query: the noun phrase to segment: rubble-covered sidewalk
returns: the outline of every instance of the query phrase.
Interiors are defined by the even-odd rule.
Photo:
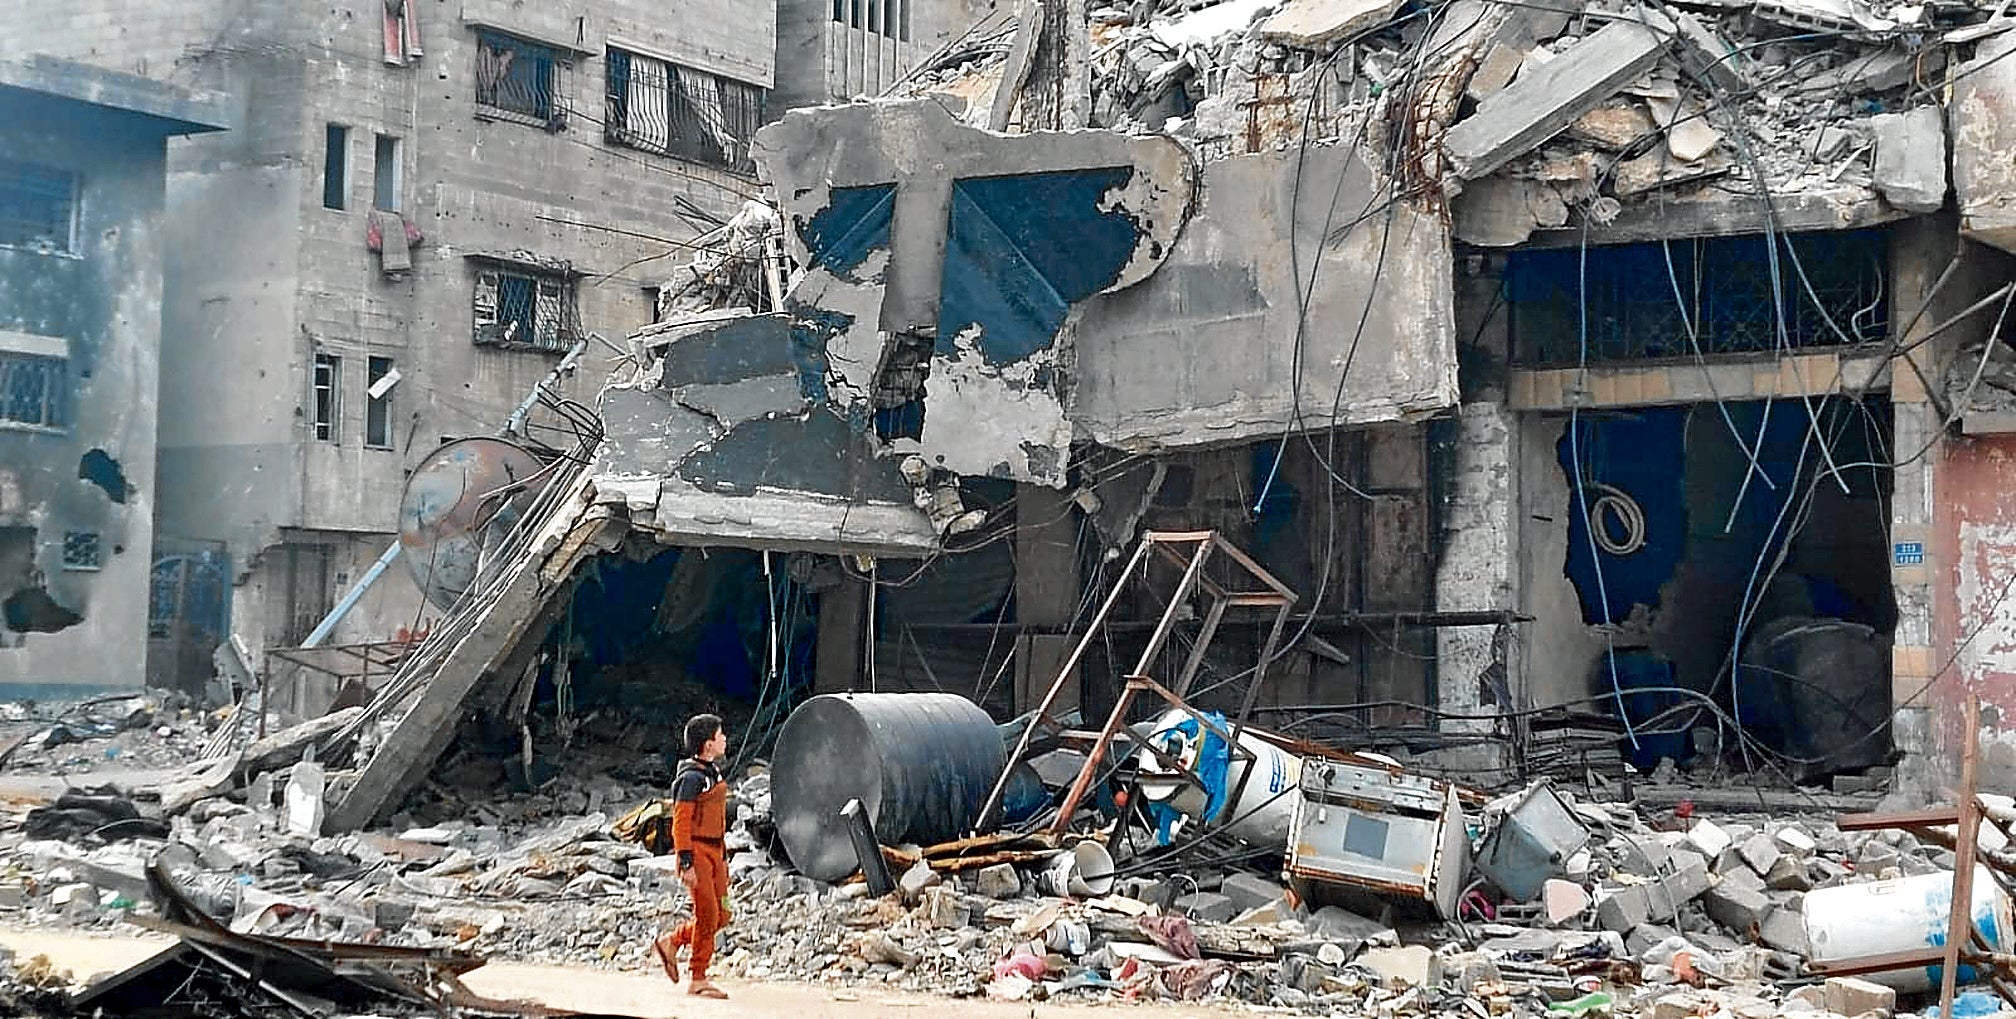
[[[886,849],[897,888],[878,898],[857,878],[825,884],[794,872],[775,840],[768,771],[757,761],[739,776],[730,846],[735,920],[724,941],[721,966],[733,977],[1013,999],[1217,1001],[1309,1014],[1738,1016],[1885,1014],[1923,1001],[1924,971],[1882,978],[1905,992],[1855,978],[1814,979],[1808,959],[1849,954],[1871,928],[1943,927],[1954,853],[1900,832],[1843,832],[1825,815],[1720,815],[1584,800],[1544,784],[1487,802],[1466,797],[1465,835],[1487,859],[1541,794],[1571,810],[1580,847],[1494,883],[1467,874],[1458,910],[1447,920],[1409,909],[1405,896],[1353,909],[1308,904],[1279,882],[1281,857],[1223,842],[1176,856],[1131,836],[1106,843],[1118,874],[1072,896],[1050,851],[975,867],[972,856],[1016,841]],[[174,778],[148,787],[92,787],[91,771],[126,758],[163,761],[207,741],[203,717],[134,698],[99,729],[52,740],[53,724],[30,719],[11,772],[65,772],[77,790],[56,803],[15,810],[1,839],[0,924],[115,931],[174,912],[148,874],[150,860],[205,915],[238,937],[431,952],[473,963],[483,957],[649,971],[649,938],[684,908],[670,858],[612,833],[642,835],[614,818],[662,794],[663,760],[607,746],[580,754],[536,792],[512,794],[436,780],[384,829],[328,836],[290,829],[290,763],[222,784],[212,795],[163,808]],[[1976,887],[1995,938],[2008,936],[2008,898]],[[1529,880],[1538,888],[1522,902],[1496,886]],[[16,982],[50,981],[25,965]]]

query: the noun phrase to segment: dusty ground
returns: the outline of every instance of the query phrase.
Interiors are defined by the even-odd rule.
[[[730,1019],[783,1016],[795,1019],[867,1019],[871,1017],[906,1016],[931,1019],[934,1010],[956,1009],[960,1019],[1085,1019],[1093,1008],[1111,1009],[1116,1006],[1027,1004],[949,999],[867,991],[842,991],[804,984],[719,982],[732,996],[728,1002],[691,998],[656,972],[620,972],[501,962],[471,972],[464,980],[474,992],[497,998],[534,1000],[553,1008],[652,1019]],[[150,934],[96,938],[81,933],[0,927],[0,944],[12,949],[20,960],[45,954],[58,969],[67,969],[81,982],[94,974],[121,970],[163,948],[169,939]],[[1232,1014],[1230,1010],[1164,1006],[1131,1006],[1142,1014],[1164,1019],[1214,1019]]]

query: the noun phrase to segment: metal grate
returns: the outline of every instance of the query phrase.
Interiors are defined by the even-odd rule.
[[[559,276],[497,270],[479,272],[475,296],[475,340],[477,344],[566,352],[578,332],[575,316],[573,281]]]
[[[67,361],[62,359],[0,352],[0,421],[46,428],[62,428],[68,426]]]
[[[77,175],[68,171],[7,159],[0,159],[0,244],[56,251],[72,251],[74,244],[74,225],[78,187]]]
[[[1692,357],[1687,326],[1691,321],[1702,354],[1745,353],[1882,341],[1888,332],[1885,235],[1880,229],[1779,236],[1778,287],[1773,292],[1771,247],[1762,235],[1591,248],[1585,257],[1579,249],[1521,250],[1510,255],[1504,282],[1516,359],[1526,365],[1572,364],[1582,360],[1582,328],[1586,320],[1588,361]]]
[[[62,556],[63,569],[73,571],[92,571],[101,569],[103,564],[101,537],[97,532],[73,532],[65,532]]]
[[[754,85],[613,48],[608,51],[605,135],[611,143],[668,155],[745,174],[755,173],[748,143],[763,122],[764,90]]]
[[[492,31],[479,31],[476,61],[476,103],[486,112],[537,123],[550,129],[561,129],[565,123],[565,105],[561,100],[561,83],[566,64],[559,51]]]

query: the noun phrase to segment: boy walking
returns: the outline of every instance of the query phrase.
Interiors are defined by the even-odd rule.
[[[717,764],[727,749],[727,738],[721,717],[703,713],[688,720],[683,733],[687,758],[682,760],[673,783],[673,846],[679,863],[678,875],[690,893],[693,909],[692,917],[674,930],[655,939],[653,947],[666,972],[675,983],[680,979],[676,954],[681,947],[691,948],[689,994],[725,1000],[727,994],[707,979],[707,971],[715,946],[716,933],[727,923],[728,876],[725,862],[726,804],[728,790]]]

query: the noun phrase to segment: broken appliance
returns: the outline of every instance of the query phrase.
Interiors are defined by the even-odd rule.
[[[1469,839],[1456,788],[1366,757],[1354,762],[1312,757],[1303,759],[1285,872],[1305,899],[1350,898],[1367,893],[1380,898],[1426,904],[1441,918],[1454,917],[1470,865]]]

